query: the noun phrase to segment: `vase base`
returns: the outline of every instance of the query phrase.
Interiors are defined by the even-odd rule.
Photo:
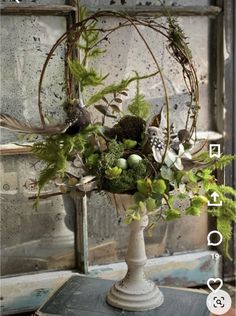
[[[112,288],[109,291],[106,299],[108,304],[114,307],[129,311],[141,311],[150,310],[154,309],[158,307],[162,304],[164,300],[163,295],[159,289],[154,282],[148,281],[150,287],[151,282],[153,286],[146,291],[140,291],[140,293],[130,293],[126,289],[122,290],[119,285],[119,283],[114,284]]]

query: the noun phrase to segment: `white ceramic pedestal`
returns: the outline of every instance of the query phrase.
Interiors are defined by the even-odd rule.
[[[148,216],[144,214],[139,222],[135,220],[129,225],[131,230],[127,255],[125,260],[129,269],[123,280],[116,282],[107,294],[107,302],[111,305],[118,308],[129,311],[143,311],[153,309],[161,305],[164,300],[163,295],[154,282],[146,279],[144,271],[144,266],[147,260],[145,249],[143,230],[148,225]]]

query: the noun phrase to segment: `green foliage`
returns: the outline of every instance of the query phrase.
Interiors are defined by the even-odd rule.
[[[120,176],[122,172],[122,168],[121,168],[117,166],[111,168],[110,166],[106,171],[105,169],[106,178],[110,179],[110,180],[119,178],[119,176]]]
[[[96,93],[86,102],[87,106],[91,105],[99,101],[105,97],[106,95],[120,92],[127,88],[130,82],[130,79],[125,79],[127,80],[122,80],[120,83],[116,84],[112,84],[107,86]]]
[[[157,74],[157,72],[149,75],[139,76],[136,75],[136,76],[126,79],[121,80],[120,82],[116,84],[112,84],[107,86],[96,93],[86,102],[87,106],[91,105],[99,101],[109,94],[119,93],[125,90],[131,82],[138,80],[146,79]]]
[[[220,216],[222,217],[217,217],[217,230],[222,234],[224,242],[223,246],[224,248],[224,252],[229,259],[232,260],[229,253],[229,242],[231,238],[232,234],[232,227],[231,220],[227,217],[226,217]]]
[[[96,168],[99,162],[100,156],[98,153],[92,153],[89,155],[84,156],[86,157],[85,160],[86,167],[88,167],[88,169],[92,169]]]
[[[89,136],[99,133],[99,127],[96,125],[86,127],[82,132],[74,136],[70,136],[65,134],[61,134],[50,136],[45,137],[43,141],[40,141],[33,144],[32,149],[32,153],[40,160],[46,164],[40,173],[38,181],[39,193],[46,183],[58,176],[62,177],[67,168],[67,163],[68,161],[75,151],[80,151],[78,152],[83,153],[88,146],[89,142]]]
[[[122,193],[130,191],[135,190],[136,186],[138,180],[144,178],[146,173],[146,166],[144,161],[141,161],[138,165],[132,168],[124,170],[122,170],[122,172],[118,178],[110,180],[105,180],[103,184],[103,188],[111,192],[118,193]]]
[[[126,213],[126,216],[124,221],[126,224],[130,224],[133,220],[139,220],[141,219],[140,212],[135,208],[137,207],[133,207],[129,209],[128,209]]]
[[[65,171],[67,166],[67,162],[68,154],[71,152],[72,146],[71,140],[64,137],[64,135],[58,135],[53,137],[48,137],[43,141],[35,143],[32,147],[32,151],[34,155],[46,164],[44,168],[40,173],[38,181],[39,193],[44,185],[58,175],[62,175]]]
[[[103,84],[103,82],[108,75],[104,76],[97,74],[98,73],[94,70],[96,69],[90,68],[88,69],[78,61],[76,60],[70,61],[72,60],[68,60],[68,64],[71,72],[81,85],[81,91],[83,91],[85,87],[92,86],[94,87]]]
[[[134,97],[131,101],[131,102],[128,106],[128,110],[134,115],[145,119],[148,117],[151,105],[145,100],[145,96],[144,95],[140,93],[140,81],[141,80],[137,79],[137,83],[135,96]],[[138,77],[138,74],[137,75]]]
[[[166,185],[165,181],[162,179],[155,179],[153,182],[153,190],[155,193],[164,194],[167,188]]]
[[[229,258],[228,247],[228,246],[231,236],[232,226],[232,222],[236,220],[236,202],[231,198],[236,196],[236,190],[230,187],[223,185],[217,185],[216,183],[212,183],[208,188],[207,194],[209,199],[211,198],[211,193],[216,192],[219,196],[219,201],[222,201],[222,206],[216,207],[218,208],[212,208],[214,209],[209,208],[209,213],[217,218],[217,227],[218,229],[221,233],[223,237],[224,241],[224,248],[225,252]]]
[[[122,157],[124,151],[124,147],[123,144],[119,143],[114,139],[110,141],[108,145],[108,152],[103,153],[101,159],[101,165],[105,170],[112,167],[115,167],[116,165],[117,160],[121,157]]]
[[[181,214],[179,210],[173,208],[169,208],[171,209],[166,210],[164,214],[164,217],[166,221],[169,221],[179,219],[181,216]]]
[[[100,88],[85,102],[87,106],[93,105],[103,116],[102,125],[105,125],[105,116],[114,118],[118,115],[122,115],[120,107],[122,100],[121,95],[127,96],[127,88],[133,81],[137,82],[135,95],[128,106],[128,110],[133,115],[125,115],[111,128],[101,130],[101,126],[92,124],[74,136],[63,134],[46,137],[32,146],[32,152],[39,159],[44,162],[44,167],[40,174],[38,182],[39,188],[39,193],[46,183],[58,176],[63,177],[68,165],[68,161],[73,160],[76,155],[81,155],[87,174],[95,175],[99,190],[105,190],[116,193],[125,193],[134,194],[134,203],[127,212],[125,221],[129,224],[134,220],[140,220],[141,214],[147,211],[158,218],[168,221],[175,220],[185,214],[193,216],[199,216],[211,198],[212,193],[216,192],[222,202],[222,206],[215,208],[208,207],[208,213],[217,218],[217,229],[222,233],[225,243],[225,250],[228,255],[228,245],[232,232],[232,221],[236,220],[235,210],[236,206],[235,202],[236,192],[233,188],[218,184],[214,174],[215,169],[221,169],[232,162],[236,157],[231,155],[225,155],[217,159],[210,158],[208,152],[195,157],[192,162],[198,162],[201,167],[192,168],[190,171],[176,170],[176,164],[167,164],[167,156],[160,167],[154,160],[150,148],[143,148],[145,132],[148,126],[143,119],[148,117],[150,105],[140,91],[140,80],[155,76],[158,72],[141,76],[136,71],[134,76]],[[108,75],[104,76],[88,65],[89,59],[97,57],[104,52],[98,46],[100,40],[95,18],[84,22],[78,33],[73,32],[72,37],[76,36],[82,32],[77,45],[80,50],[80,59],[68,59],[68,65],[70,73],[78,82],[80,92],[89,87],[97,87],[103,84]],[[169,41],[169,50],[182,67],[184,80],[193,101],[189,108],[186,128],[190,125],[188,119],[194,121],[194,130],[196,125],[197,99],[193,99],[198,95],[195,91],[198,87],[193,65],[191,61],[192,57],[184,32],[175,19],[169,16],[168,21],[169,29],[166,34]],[[178,199],[185,199],[189,204],[185,211],[181,211],[176,207]],[[86,19],[86,11],[83,7],[80,12],[80,20]],[[136,162],[131,164],[129,157],[136,156]],[[137,156],[141,157],[139,163]],[[183,157],[178,157],[180,162]]]
[[[224,155],[222,156],[213,163],[209,168],[209,169],[213,170],[218,169],[222,169],[231,163],[236,159],[236,155]]]
[[[99,31],[96,30],[96,21],[93,21],[86,25],[86,29],[82,31],[82,39],[79,40],[78,46],[80,49],[84,54],[83,61],[82,59],[82,63],[85,67],[88,59],[95,58],[104,53],[105,51],[106,50],[102,50],[96,46],[99,39]],[[86,8],[82,7],[80,7],[80,21],[86,19],[88,15],[87,12]]]
[[[187,63],[188,61],[185,56],[185,53],[188,57],[188,59],[192,59],[192,54],[190,49],[187,44],[186,39],[187,38],[183,30],[178,23],[176,19],[170,16],[168,17],[169,31],[169,44],[170,48],[172,48],[174,56],[177,59],[183,64]]]

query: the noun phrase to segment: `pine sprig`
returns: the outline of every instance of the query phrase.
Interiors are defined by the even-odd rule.
[[[82,33],[81,38],[78,44],[78,46],[81,50],[82,51],[84,56],[83,57],[82,63],[85,67],[86,66],[88,59],[97,57],[101,54],[107,51],[103,50],[98,47],[96,47],[99,37],[99,31],[96,30],[96,26],[97,22],[96,21],[92,21],[89,25],[87,25],[85,30]],[[87,16],[87,12],[86,8],[82,7],[80,9],[80,21],[84,20]]]
[[[145,96],[144,95],[140,93],[140,81],[141,80],[137,79],[136,92],[134,97],[131,101],[131,102],[128,106],[128,110],[134,115],[145,119],[148,117],[151,105],[145,100]],[[137,75],[138,77],[138,74]]]

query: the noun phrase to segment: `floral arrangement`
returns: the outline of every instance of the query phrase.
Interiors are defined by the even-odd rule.
[[[177,219],[184,215],[199,216],[207,206],[213,192],[217,193],[223,206],[208,208],[208,213],[217,218],[217,229],[222,233],[225,243],[225,251],[228,256],[228,243],[231,237],[231,223],[236,219],[234,197],[236,192],[233,188],[217,184],[215,169],[222,169],[236,157],[222,154],[220,158],[210,158],[208,152],[203,150],[207,142],[199,142],[196,137],[197,119],[200,108],[198,81],[191,54],[185,34],[175,19],[169,16],[166,23],[162,24],[153,19],[138,19],[119,12],[101,11],[87,17],[84,8],[80,12],[80,21],[70,30],[61,36],[50,51],[42,70],[39,85],[39,100],[38,104],[42,127],[30,127],[5,114],[1,114],[1,126],[20,132],[44,134],[43,139],[32,144],[32,152],[44,165],[37,182],[39,188],[38,197],[45,184],[52,180],[58,183],[62,192],[75,189],[82,195],[94,190],[122,194],[133,195],[133,203],[127,211],[125,222],[129,223],[134,220],[139,220],[142,213],[148,212],[152,218],[150,228],[160,219],[168,221]],[[117,30],[124,27],[133,27],[145,45],[156,67],[156,72],[142,75],[135,71],[130,77],[109,85],[104,85],[108,75],[99,73],[89,63],[90,59],[106,53],[98,47],[102,41],[106,41]],[[171,121],[171,113],[168,94],[162,69],[139,27],[146,27],[162,35],[166,40],[166,48],[170,55],[182,68],[183,77],[189,96],[186,123],[182,129],[176,131]],[[67,98],[64,108],[68,118],[62,123],[54,126],[46,124],[43,112],[41,98],[43,77],[48,64],[56,48],[64,42],[67,44],[66,88]],[[151,115],[151,107],[140,90],[140,81],[154,76],[161,78],[164,94],[164,105],[159,113]],[[97,26],[97,20],[101,17],[117,17],[120,22],[115,27],[106,28]],[[136,83],[136,91],[126,110],[121,109],[122,99],[128,96],[130,83]],[[92,123],[88,109],[101,113],[100,119]],[[185,200],[187,205],[185,210],[178,209],[176,201]],[[90,87],[95,89],[85,101],[82,97]],[[77,167],[77,173],[68,172],[70,163]],[[112,126],[107,124],[107,117],[114,121]],[[79,56],[75,52],[79,46]]]

